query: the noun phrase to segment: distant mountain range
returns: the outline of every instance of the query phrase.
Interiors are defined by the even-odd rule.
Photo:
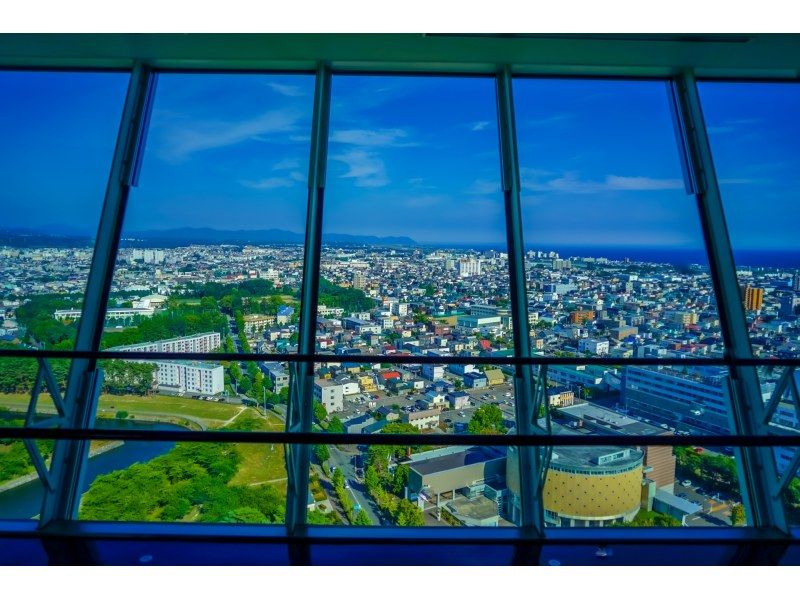
[[[291,244],[304,243],[304,234],[278,229],[252,230],[221,230],[210,228],[185,228],[154,230],[127,233],[123,232],[120,245],[130,247],[176,247],[193,244],[219,245],[224,244]],[[0,229],[0,244],[19,247],[83,247],[93,245],[93,240],[90,236],[77,233],[59,234],[42,230],[15,228],[17,229]],[[323,235],[323,243],[344,245],[412,246],[417,244],[413,239],[403,236],[379,236],[332,233]]]

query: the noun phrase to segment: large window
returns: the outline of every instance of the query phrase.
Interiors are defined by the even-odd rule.
[[[713,437],[740,434],[747,401],[774,407],[773,428],[795,433],[797,317],[791,302],[798,275],[791,216],[793,132],[776,124],[796,105],[795,87],[703,84],[702,94],[743,296],[720,296],[718,263],[709,264],[708,223],[684,183],[675,128],[688,125],[671,114],[665,81],[514,78],[511,97],[507,75],[467,77],[318,74],[147,73],[156,93],[142,94],[138,71],[124,100],[125,74],[0,73],[0,123],[13,134],[0,141],[0,157],[13,173],[0,191],[10,223],[0,239],[2,351],[29,350],[32,356],[1,355],[0,518],[48,517],[63,469],[85,463],[71,518],[106,521],[255,524],[385,526],[549,528],[735,526],[764,522],[763,512],[749,508],[770,472],[751,447],[724,446]],[[758,369],[764,396],[738,383],[752,365],[731,354],[720,306],[744,309],[756,356],[787,359]],[[84,289],[106,257],[117,257],[102,294],[106,314],[87,319]],[[793,447],[780,447],[774,457],[792,519],[799,507]],[[68,427],[70,421],[98,437],[76,455],[64,439],[37,438],[37,427]],[[105,184],[109,203],[122,194],[122,229],[104,210],[99,229],[114,232],[90,265]],[[135,187],[107,175],[112,164],[129,168],[132,154],[142,159]],[[69,355],[78,331],[91,333],[101,351]],[[310,454],[289,449],[306,430],[349,436],[309,436]],[[516,435],[531,428],[548,435],[540,444]],[[95,395],[89,383],[96,364],[105,373]],[[43,107],[51,94],[65,98],[52,113]],[[113,142],[123,104],[127,106],[116,151]],[[520,190],[500,174],[520,172]],[[326,174],[308,189],[308,171]],[[300,297],[317,297],[316,306],[301,305]],[[23,200],[44,209],[22,210]]]

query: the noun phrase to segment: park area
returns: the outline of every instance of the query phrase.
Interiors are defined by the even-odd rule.
[[[179,424],[190,429],[220,430],[220,441],[224,441],[225,431],[283,431],[284,423],[277,415],[269,411],[264,413],[252,407],[186,398],[165,396],[103,395],[98,406],[98,426],[102,426],[102,420],[112,419],[145,424],[152,422]],[[236,466],[231,475],[225,479],[225,486],[275,491],[278,496],[285,496],[287,483],[283,444],[232,443],[236,457],[229,461]],[[22,422],[30,396],[22,394],[0,394],[0,412],[5,411],[9,424],[15,425]],[[21,460],[9,473],[11,479],[32,473],[33,467],[24,451],[19,440],[0,446],[0,460],[10,459],[12,452]],[[49,396],[42,392],[37,405],[37,413],[43,416],[55,415],[55,409]],[[141,515],[147,518],[173,518],[159,511],[144,509]],[[176,519],[195,520],[199,511],[195,507]],[[115,519],[111,504],[96,514]],[[182,450],[174,450],[158,459],[170,458],[172,452],[176,458]],[[103,485],[121,486],[107,478]],[[92,449],[100,448],[93,443]],[[49,459],[49,450],[44,456]]]

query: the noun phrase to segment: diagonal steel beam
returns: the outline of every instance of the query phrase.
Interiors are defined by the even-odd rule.
[[[528,322],[526,280],[525,275],[523,232],[520,199],[521,190],[512,84],[511,69],[507,66],[498,71],[496,78],[497,111],[501,162],[501,177],[505,208],[507,242],[509,259],[509,283],[515,356],[527,358],[532,355]],[[543,453],[534,446],[517,446],[519,459],[521,526],[529,534],[541,537],[544,533],[544,512],[541,485],[546,465]],[[544,435],[548,432],[538,426],[533,369],[530,365],[517,365],[515,369],[515,411],[518,433],[529,435],[537,434]]]
[[[127,200],[131,186],[135,184],[144,147],[145,133],[155,87],[155,74],[146,66],[138,62],[132,70],[124,106],[93,253],[75,345],[75,350],[98,351],[99,347]],[[86,439],[56,442],[51,467],[53,486],[45,492],[39,526],[45,526],[54,521],[68,520],[76,517],[80,498],[80,491],[88,457],[89,443]],[[93,426],[97,402],[102,384],[102,372],[97,369],[97,359],[79,359],[72,360],[63,404],[65,426],[78,429],[87,429]]]
[[[317,69],[313,110],[308,185],[308,200],[299,327],[299,353],[313,354],[315,347],[323,209],[329,126],[331,83],[331,73],[327,64],[320,64]],[[290,536],[299,533],[306,523],[307,513],[307,502],[311,449],[309,445],[289,444],[285,448],[288,483],[287,489],[286,520],[287,532]],[[289,432],[310,432],[312,428],[313,410],[313,362],[300,362],[294,364],[285,429]]]
[[[765,410],[756,369],[751,366],[733,365],[733,360],[753,358],[737,275],[720,192],[695,77],[692,72],[685,72],[670,82],[669,87],[681,155],[687,182],[687,192],[695,195],[717,301],[721,327],[728,358],[732,359],[729,376],[731,431],[738,434],[750,435],[767,434],[768,430],[764,423]],[[744,447],[736,450],[743,499],[749,523],[755,526],[773,528],[788,533],[788,526],[781,501],[776,496],[780,484],[773,452],[769,447]]]

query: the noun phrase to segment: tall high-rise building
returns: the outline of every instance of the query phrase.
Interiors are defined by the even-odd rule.
[[[796,270],[793,276],[792,283],[792,290],[796,291],[800,291],[800,270]]]
[[[765,289],[748,285],[743,289],[743,296],[745,309],[750,310],[760,310],[763,304],[764,290]]]

